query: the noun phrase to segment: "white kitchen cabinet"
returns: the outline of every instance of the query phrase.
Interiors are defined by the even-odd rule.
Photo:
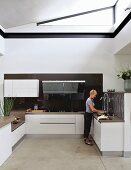
[[[11,154],[12,153],[11,138],[11,123],[10,123],[5,126],[1,128],[0,129],[0,166],[4,163]]]
[[[76,119],[75,115],[26,115],[26,134],[75,134],[76,132]]]
[[[76,134],[84,134],[84,115],[82,114],[78,115],[80,114],[76,115]]]
[[[13,81],[11,80],[4,80],[4,97],[12,97],[13,95]]]
[[[95,142],[100,150],[101,150],[101,126],[100,122],[98,122],[95,118],[94,121],[94,125],[93,123],[94,127],[93,132],[93,137]]]
[[[23,124],[16,129],[12,132],[11,133],[11,145],[14,146],[25,134],[25,123]]]
[[[4,97],[39,97],[39,80],[34,79],[32,80],[24,80],[21,79],[17,80],[4,80]]]
[[[124,156],[126,157],[130,157],[131,155],[131,93],[124,93]]]
[[[98,122],[94,117],[94,137],[93,135],[94,140],[101,152],[115,152],[113,151],[118,152],[122,152],[123,150],[123,126],[124,126],[123,122],[100,122],[102,123]]]
[[[0,56],[3,55],[4,55],[5,51],[5,42],[4,38],[0,35]]]

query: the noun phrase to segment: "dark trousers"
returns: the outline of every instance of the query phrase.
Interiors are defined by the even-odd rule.
[[[90,133],[91,126],[92,118],[92,113],[85,112],[84,117],[84,138],[88,138]]]

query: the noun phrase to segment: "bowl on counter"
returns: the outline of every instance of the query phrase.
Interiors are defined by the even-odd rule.
[[[98,113],[96,114],[99,116],[103,115],[107,115],[108,114],[107,111],[101,110],[103,111],[101,111]]]
[[[19,117],[15,117],[15,120],[11,123],[15,124],[19,123],[21,120],[21,118]]]

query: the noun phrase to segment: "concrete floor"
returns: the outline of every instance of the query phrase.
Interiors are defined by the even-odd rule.
[[[82,139],[53,139],[31,138],[25,138],[17,147],[13,152],[13,153],[10,157],[0,168],[0,170],[130,170],[131,168],[131,158],[113,157],[101,157],[95,145],[91,146],[85,145]]]

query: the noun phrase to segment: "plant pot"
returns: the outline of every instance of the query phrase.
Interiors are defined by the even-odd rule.
[[[131,92],[131,79],[126,79],[128,80],[124,80],[124,90],[127,92]]]

